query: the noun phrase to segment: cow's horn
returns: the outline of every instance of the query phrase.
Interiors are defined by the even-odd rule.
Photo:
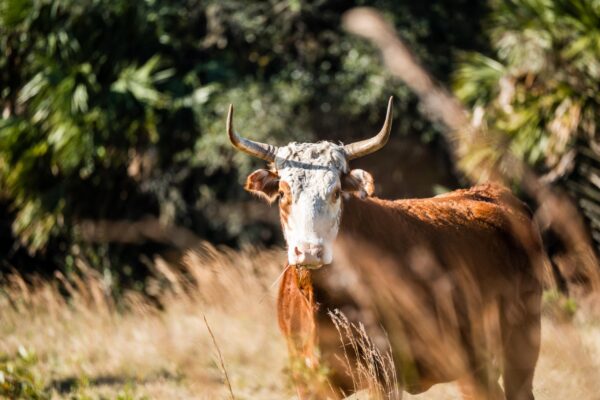
[[[230,103],[227,119],[226,127],[229,138],[233,146],[239,150],[248,154],[270,162],[274,162],[277,149],[277,147],[271,145],[253,141],[243,138],[234,131],[232,120],[233,116],[233,105]]]
[[[382,148],[388,141],[392,125],[392,114],[393,96],[389,98],[386,116],[383,126],[379,133],[372,138],[349,144],[344,146],[344,150],[347,158],[349,160],[355,159],[372,153]]]

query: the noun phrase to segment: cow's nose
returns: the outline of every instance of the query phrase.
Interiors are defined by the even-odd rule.
[[[323,261],[324,247],[323,245],[311,244],[300,244],[294,247],[294,252],[296,256],[296,264],[306,266],[315,266],[322,265]]]

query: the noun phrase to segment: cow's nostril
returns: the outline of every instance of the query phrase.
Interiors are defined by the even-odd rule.
[[[316,254],[317,258],[321,259],[323,255],[323,249],[319,249]]]
[[[296,255],[296,256],[300,256],[302,253],[298,248],[297,246],[294,247],[294,251]]]

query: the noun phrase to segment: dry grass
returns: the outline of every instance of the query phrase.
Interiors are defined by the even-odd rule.
[[[82,266],[82,278],[68,281],[62,276],[51,282],[26,283],[16,274],[0,294],[0,354],[16,355],[21,347],[35,353],[38,359],[32,368],[55,399],[68,398],[74,393],[85,394],[89,399],[111,398],[188,399],[225,399],[231,398],[211,336],[203,319],[205,314],[215,337],[236,399],[287,399],[295,396],[288,374],[286,346],[277,329],[274,300],[277,287],[273,284],[280,273],[282,256],[279,252],[247,250],[239,253],[216,250],[206,245],[189,257],[186,269],[177,271],[160,260],[154,260],[157,278],[154,282],[160,303],[159,308],[132,292],[126,295],[123,306],[117,307],[106,295],[102,278]],[[560,323],[556,316],[544,318],[542,353],[534,384],[537,399],[600,399],[600,315],[598,298],[580,302],[574,317]],[[435,386],[427,393],[417,396],[404,395],[409,399],[457,399],[459,394],[453,384]],[[372,361],[386,363],[384,353]],[[69,291],[69,301],[58,292]],[[391,380],[385,391],[395,390]],[[367,362],[364,378],[371,373]]]
[[[344,349],[344,362],[348,373],[352,378],[355,392],[359,392],[362,388],[374,398],[381,399],[399,400],[403,396],[399,384],[393,359],[392,348],[388,339],[386,349],[383,351],[377,347],[367,333],[363,324],[357,324],[350,322],[340,310],[332,310],[329,314],[337,330]],[[350,362],[352,358],[356,362]],[[352,354],[348,355],[351,350]]]
[[[124,311],[116,312],[114,304],[103,295],[102,280],[88,273],[84,280],[71,289],[71,301],[65,301],[59,293],[60,282],[38,282],[32,287],[28,286],[16,275],[0,300],[0,354],[15,354],[21,345],[36,353],[39,361],[35,367],[48,386],[54,388],[54,398],[68,398],[69,392],[77,389],[78,382],[87,380],[88,392],[97,398],[101,395],[113,398],[127,387],[135,399],[144,396],[153,399],[202,399],[231,398],[214,352],[215,347],[203,319],[205,314],[217,339],[237,399],[279,399],[292,396],[293,390],[285,374],[286,348],[277,328],[274,305],[276,286],[270,286],[277,277],[280,255],[270,252],[245,251],[241,253],[221,252],[206,245],[190,258],[184,274],[178,273],[159,260],[156,264],[164,279],[153,284],[167,286],[160,297],[160,310],[133,292],[126,295]]]

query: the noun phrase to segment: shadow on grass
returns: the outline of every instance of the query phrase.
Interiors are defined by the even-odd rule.
[[[111,386],[140,385],[158,381],[169,380],[179,382],[183,377],[166,371],[163,371],[144,378],[138,378],[126,375],[101,375],[94,377],[87,377],[83,378],[74,376],[53,380],[47,385],[46,390],[55,390],[61,394],[67,394],[79,389],[82,385],[91,387],[96,386]]]

